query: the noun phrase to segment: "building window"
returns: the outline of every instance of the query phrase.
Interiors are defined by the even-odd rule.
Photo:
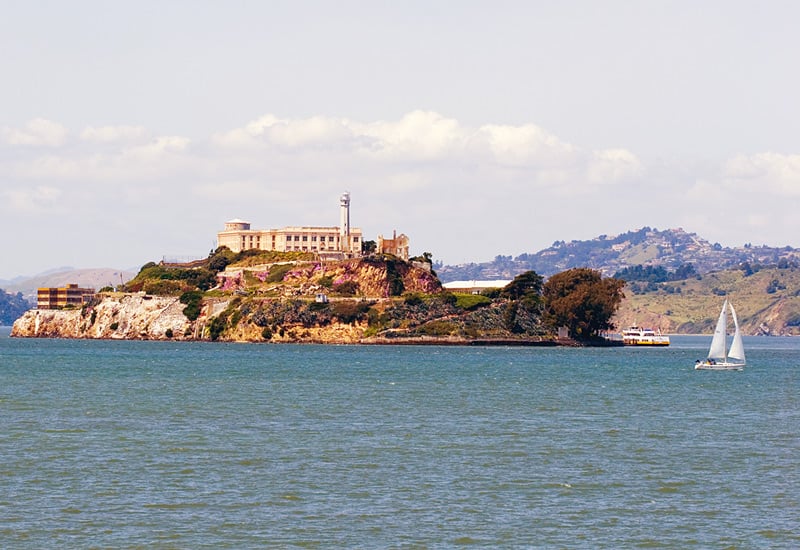
[[[297,235],[294,236],[294,241],[297,242],[300,240],[300,237]]]
[[[333,242],[334,241],[334,237],[333,236],[329,236],[328,239],[329,242]]]
[[[359,241],[359,237],[355,236],[354,238],[353,236],[353,242],[356,243]]]
[[[308,240],[308,236],[304,235],[302,237],[302,241],[305,242],[309,241]]]
[[[317,237],[316,235],[312,235],[311,240],[312,242],[316,242],[317,241]]]

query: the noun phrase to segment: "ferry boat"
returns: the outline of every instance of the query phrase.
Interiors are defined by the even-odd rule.
[[[670,341],[669,336],[662,335],[660,330],[656,330],[649,328],[645,328],[634,326],[623,330],[622,335],[623,345],[638,346],[666,346],[670,345]]]

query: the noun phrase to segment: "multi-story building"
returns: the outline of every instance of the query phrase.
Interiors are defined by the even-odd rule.
[[[347,258],[358,257],[362,255],[363,236],[361,228],[350,228],[350,193],[345,191],[340,198],[340,226],[291,226],[278,229],[251,229],[250,222],[236,218],[225,223],[224,231],[218,232],[217,239],[218,246],[224,246],[236,253],[246,250],[258,250],[288,252],[313,252],[324,258]],[[376,249],[378,253],[392,254],[405,260],[409,260],[409,238],[403,234],[397,235],[395,230],[392,239],[385,239],[379,234]]]
[[[225,246],[234,252],[252,249],[285,252],[297,251],[318,253],[322,256],[355,257],[362,255],[363,234],[360,228],[350,228],[350,216],[349,212],[350,194],[346,192],[340,197],[340,225],[327,227],[293,226],[277,229],[253,230],[249,222],[237,219],[226,222],[224,230],[218,233],[218,246]]]
[[[69,284],[64,287],[43,287],[37,289],[37,307],[40,309],[56,309],[70,306],[79,307],[90,300],[95,294],[95,289],[91,288],[79,288],[77,284]]]

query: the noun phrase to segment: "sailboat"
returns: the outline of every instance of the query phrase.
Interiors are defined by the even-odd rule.
[[[745,355],[742,338],[736,314],[732,304],[726,299],[717,322],[707,359],[703,361],[698,360],[695,364],[695,370],[742,370],[745,365]],[[729,308],[735,329],[730,348],[726,350],[727,344],[727,315],[726,308]]]

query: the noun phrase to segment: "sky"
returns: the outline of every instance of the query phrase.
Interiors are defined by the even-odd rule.
[[[227,219],[243,218],[257,230],[295,225],[338,226],[340,193],[351,193],[351,223],[372,240],[397,232],[409,235],[412,255],[430,252],[437,263],[456,264],[536,252],[559,240],[588,239],[645,227],[680,228],[723,246],[762,245],[800,247],[800,73],[798,69],[800,3],[792,1],[578,1],[348,1],[206,1],[202,0],[72,1],[0,1],[0,233],[5,237],[0,281],[61,267],[135,269],[152,260],[206,257]]]

